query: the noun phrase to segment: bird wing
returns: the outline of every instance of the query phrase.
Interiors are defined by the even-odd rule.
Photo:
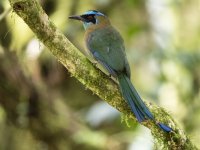
[[[115,29],[110,26],[107,26],[109,27],[97,29],[89,34],[88,38],[86,40],[86,44],[89,50],[93,56],[102,66],[106,68],[111,75],[116,76],[118,73],[125,72],[129,78],[130,76],[130,69],[127,60],[124,48],[125,49],[123,40],[120,35]]]

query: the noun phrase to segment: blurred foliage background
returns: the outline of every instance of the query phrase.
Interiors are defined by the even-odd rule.
[[[153,140],[149,130],[133,122],[129,122],[129,128],[125,123],[121,121],[120,113],[101,100],[72,77],[67,71],[37,39],[24,22],[15,14],[11,11],[7,0],[1,0],[0,3],[0,150],[69,150],[73,149],[90,150],[133,150],[137,149],[146,150],[150,150],[155,149]],[[154,102],[163,107],[168,111],[188,135],[195,144],[200,148],[200,66],[200,0],[118,0],[89,0],[85,1],[77,0],[40,0],[41,4],[51,19],[57,26],[81,51],[85,51],[83,42],[84,30],[80,23],[71,21],[67,19],[69,15],[80,14],[88,10],[95,9],[103,12],[108,15],[112,23],[121,33],[125,41],[126,51],[131,68],[132,74],[131,78],[135,86],[144,99]]]

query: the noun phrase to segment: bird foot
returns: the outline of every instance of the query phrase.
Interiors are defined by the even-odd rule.
[[[93,66],[96,67],[97,67],[98,62],[97,64],[97,62],[92,62]]]

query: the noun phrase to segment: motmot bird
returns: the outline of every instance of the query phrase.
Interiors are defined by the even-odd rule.
[[[157,122],[156,121],[153,115],[142,100],[138,93],[134,87],[130,80],[130,67],[125,53],[125,49],[124,42],[121,36],[117,30],[112,26],[107,16],[100,12],[95,10],[90,10],[80,15],[70,16],[69,19],[73,19],[77,20],[82,21],[85,31],[85,41],[87,49],[90,55],[107,70],[109,74],[118,80],[121,93],[123,97],[126,101],[130,107],[132,112],[140,123],[148,119],[152,120],[164,131],[169,132],[173,130],[165,124]]]

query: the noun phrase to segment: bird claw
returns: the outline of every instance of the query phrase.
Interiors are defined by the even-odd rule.
[[[97,62],[94,62],[92,63],[94,67],[97,67],[98,62],[97,64]]]

